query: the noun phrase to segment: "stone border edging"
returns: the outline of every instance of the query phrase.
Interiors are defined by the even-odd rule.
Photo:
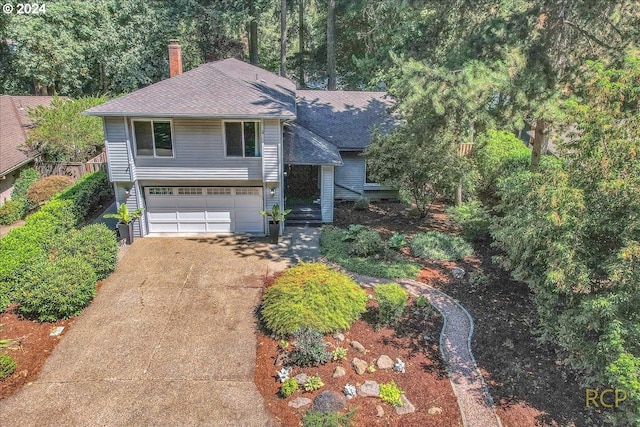
[[[450,383],[456,396],[464,427],[503,427],[501,422],[495,411],[495,405],[490,393],[471,350],[471,340],[474,329],[473,319],[469,312],[455,299],[443,292],[427,284],[409,279],[401,279],[394,281],[400,284],[411,293],[417,296],[424,296],[428,298],[431,305],[443,316],[443,325],[439,340],[440,352],[444,360]],[[354,274],[350,274],[358,281],[371,286],[381,283],[392,283],[394,280],[376,278]],[[446,307],[456,310],[466,319],[468,325],[451,324],[450,319],[455,313],[446,313]],[[466,343],[465,348],[459,348],[452,342],[455,338]],[[443,306],[439,306],[435,296],[440,296]],[[456,331],[455,328],[462,326],[462,330]],[[466,331],[466,339],[461,335]],[[415,288],[423,290],[418,293]],[[455,329],[448,333],[447,329]]]

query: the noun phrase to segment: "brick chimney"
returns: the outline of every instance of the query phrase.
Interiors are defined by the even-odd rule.
[[[178,40],[171,40],[168,46],[169,54],[169,67],[170,77],[173,77],[182,74],[182,64],[181,47]]]

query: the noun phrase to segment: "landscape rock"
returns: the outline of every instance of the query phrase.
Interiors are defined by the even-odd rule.
[[[336,367],[333,373],[333,378],[338,378],[342,377],[346,375],[346,371],[343,367],[339,366],[337,367]]]
[[[366,353],[366,349],[365,348],[362,344],[357,341],[351,341],[351,343],[350,344],[352,348],[359,352],[364,354]]]
[[[442,408],[438,407],[432,407],[428,409],[428,413],[431,415],[437,415],[442,414],[443,410]]]
[[[323,391],[313,400],[313,404],[309,411],[316,412],[320,412],[324,413],[331,412],[337,412],[343,410],[346,406],[346,400],[344,396],[333,391]]]
[[[366,380],[362,385],[358,387],[358,395],[362,397],[379,397],[380,393],[380,389],[379,385],[376,381],[370,380]]]
[[[395,408],[396,409],[396,413],[400,415],[404,415],[409,414],[415,412],[415,408],[413,404],[408,400],[404,394],[402,394],[401,397],[402,405]]]
[[[457,267],[456,267],[451,270],[452,274],[455,279],[461,279],[464,277],[466,273],[464,269]]]
[[[298,398],[292,400],[288,402],[288,406],[291,407],[296,408],[296,409],[301,407],[306,406],[312,403],[311,399],[302,397],[296,397]]]
[[[392,369],[394,365],[394,361],[388,356],[384,354],[377,358],[376,365],[378,369],[381,369],[385,370],[388,369]]]
[[[289,361],[289,357],[287,353],[279,353],[277,356],[275,361],[274,364],[277,367],[282,366]]]
[[[340,333],[334,333],[332,337],[337,340],[340,341],[344,341],[345,339],[345,338],[344,334]]]
[[[354,358],[352,361],[352,365],[354,369],[358,375],[363,375],[366,371],[368,367],[368,363],[367,362],[363,360],[358,358]]]
[[[384,410],[382,406],[381,405],[377,405],[376,408],[376,416],[380,418],[384,416]]]
[[[294,376],[294,378],[297,382],[299,386],[302,386],[306,381],[308,377],[308,375],[304,373],[301,373]]]

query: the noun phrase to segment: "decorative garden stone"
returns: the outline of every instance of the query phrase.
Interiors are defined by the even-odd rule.
[[[457,267],[456,267],[452,269],[452,274],[455,279],[461,279],[464,277],[466,273],[464,269]]]
[[[377,405],[376,408],[376,416],[380,418],[384,416],[384,410],[382,406],[381,405]]]
[[[345,339],[345,338],[344,334],[340,333],[336,333],[332,335],[333,338],[339,341],[344,341]]]
[[[365,348],[362,344],[357,341],[351,341],[350,345],[353,348],[357,351],[364,354],[366,353],[366,349]]]
[[[354,369],[358,375],[363,375],[366,371],[368,367],[368,363],[367,362],[363,360],[358,358],[354,358],[352,361],[352,365]]]
[[[386,355],[382,355],[377,359],[376,364],[377,368],[385,370],[393,368],[394,364],[393,360],[388,356]]]
[[[343,367],[339,366],[337,367],[336,367],[333,374],[333,378],[338,378],[342,377],[346,375],[346,371]]]
[[[306,406],[312,403],[311,399],[302,397],[296,397],[298,398],[292,400],[288,402],[288,406],[291,407],[296,408],[296,409],[301,407]]]
[[[441,407],[432,407],[428,409],[428,413],[431,415],[437,415],[442,414],[443,410]]]
[[[337,412],[343,410],[346,406],[346,401],[345,397],[333,391],[323,391],[313,400],[313,404],[310,410],[314,412],[321,412],[325,413],[330,412]]]
[[[380,389],[379,385],[376,381],[370,380],[366,380],[362,385],[358,387],[358,395],[362,397],[379,397],[380,393]]]
[[[294,377],[298,384],[300,386],[304,385],[308,377],[308,375],[304,373],[300,373],[295,376]]]
[[[401,397],[402,405],[395,408],[397,414],[402,415],[409,414],[415,412],[415,408],[413,404],[408,400],[404,394],[402,394]]]

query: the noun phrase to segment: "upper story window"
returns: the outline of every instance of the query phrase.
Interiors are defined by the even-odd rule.
[[[225,144],[227,157],[261,157],[260,131],[260,122],[250,121],[226,121],[224,125]]]
[[[369,168],[367,163],[365,160],[365,185],[368,185],[373,186],[373,185],[377,186],[381,185],[374,179],[373,179],[369,171]]]
[[[133,130],[137,157],[138,156],[169,157],[173,157],[173,151],[172,130],[171,121],[167,120],[133,120]]]

